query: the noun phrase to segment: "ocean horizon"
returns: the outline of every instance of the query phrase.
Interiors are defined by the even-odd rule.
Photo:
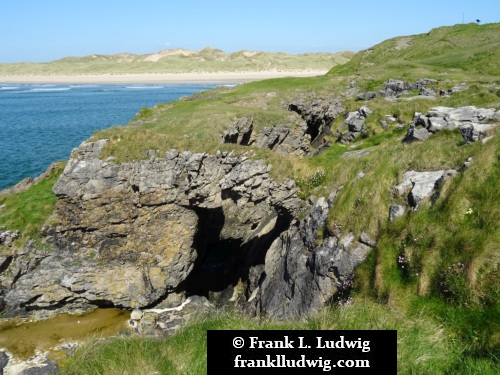
[[[72,150],[93,135],[95,131],[115,126],[127,124],[141,108],[154,106],[158,104],[173,101],[185,96],[216,87],[216,84],[42,84],[22,84],[0,83],[0,190],[13,186],[25,178],[39,176],[54,162],[68,159]]]

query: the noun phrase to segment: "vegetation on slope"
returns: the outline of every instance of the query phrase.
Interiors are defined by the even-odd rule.
[[[378,245],[368,261],[358,271],[354,280],[353,300],[364,304],[373,301],[387,312],[393,308],[414,323],[417,317],[431,321],[444,331],[446,345],[456,345],[460,353],[439,364],[445,369],[432,365],[425,371],[417,367],[418,359],[411,360],[413,369],[405,368],[406,362],[399,360],[400,373],[494,373],[499,367],[500,327],[499,309],[500,285],[500,229],[497,221],[500,197],[496,188],[500,182],[500,141],[497,134],[489,143],[465,144],[459,131],[442,132],[421,143],[405,144],[401,141],[415,112],[426,112],[436,105],[455,107],[470,105],[487,108],[500,108],[500,68],[497,63],[500,49],[500,24],[485,25],[460,25],[432,30],[427,34],[393,39],[359,53],[349,63],[333,68],[327,76],[307,79],[281,79],[258,82],[233,88],[220,88],[140,114],[133,122],[141,121],[143,125],[111,129],[95,135],[111,139],[107,154],[122,160],[140,159],[144,150],[150,148],[163,152],[172,147],[207,152],[230,148],[220,143],[220,135],[236,118],[253,115],[256,128],[286,123],[289,114],[284,105],[294,99],[312,97],[340,97],[347,113],[362,106],[354,98],[349,88],[358,88],[359,92],[382,89],[382,83],[392,78],[414,82],[421,78],[437,79],[436,89],[445,91],[462,82],[467,82],[467,90],[433,100],[429,99],[388,101],[379,97],[365,104],[374,112],[367,119],[368,135],[351,146],[336,144],[318,156],[301,158],[244,147],[229,147],[240,153],[245,152],[272,163],[275,178],[293,177],[298,181],[310,181],[316,171],[321,170],[325,176],[318,186],[302,185],[304,195],[326,195],[344,185],[330,214],[327,231],[334,233],[352,231],[358,236],[363,230],[378,239]],[[393,198],[389,192],[399,181],[406,170],[460,169],[470,156],[474,159],[472,166],[444,184],[434,205],[428,204],[393,222],[388,222],[388,208]],[[344,151],[370,149],[373,153],[359,158],[339,158]],[[386,130],[379,124],[388,114],[398,120]],[[140,137],[147,138],[147,143],[140,145],[134,141]],[[342,118],[332,125],[333,130],[342,122]],[[362,179],[355,178],[361,172],[365,173]]]
[[[200,51],[182,50],[168,50],[146,55],[137,55],[124,53],[113,55],[92,55],[81,57],[67,57],[47,63],[20,63],[0,64],[0,75],[66,75],[89,74],[169,73],[258,71],[286,70],[327,70],[336,65],[345,63],[352,57],[353,53],[348,51],[337,53],[311,53],[294,55],[279,52],[277,53],[241,51],[230,54],[218,49],[206,48]]]
[[[35,238],[54,210],[57,198],[51,189],[54,184],[62,172],[64,167],[64,163],[60,163],[46,178],[25,190],[15,194],[0,195],[0,233],[10,232],[6,235],[17,233],[16,238],[15,245],[20,246],[24,245],[30,238]],[[1,245],[3,241],[0,241],[0,256],[6,247]]]
[[[205,341],[198,338],[208,329],[398,329],[398,369],[401,374],[495,374],[500,371],[500,226],[497,219],[500,213],[500,137],[497,129],[489,142],[466,144],[458,131],[443,131],[420,143],[405,144],[401,141],[415,112],[425,113],[435,105],[455,107],[468,105],[500,109],[500,44],[500,24],[479,25],[471,24],[435,29],[426,34],[392,39],[357,54],[349,63],[336,67],[323,77],[267,80],[233,87],[222,87],[152,109],[143,109],[128,126],[112,128],[95,134],[94,139],[106,138],[110,140],[103,157],[114,157],[117,162],[145,159],[147,150],[153,149],[162,154],[170,148],[211,153],[217,150],[232,150],[265,160],[273,165],[272,175],[277,179],[291,177],[299,181],[303,196],[328,194],[343,185],[323,233],[366,232],[377,239],[377,245],[367,261],[357,270],[350,299],[337,301],[318,315],[301,322],[290,322],[282,325],[265,321],[250,321],[230,313],[195,323],[168,340],[120,339],[84,347],[65,366],[66,373],[125,373],[124,365],[135,367],[151,366],[151,372],[176,373],[205,373]],[[367,119],[368,130],[365,137],[348,146],[335,144],[320,155],[304,158],[277,154],[257,148],[221,144],[220,136],[238,117],[253,116],[256,129],[287,123],[290,115],[284,105],[292,100],[312,97],[339,97],[348,113],[366,104],[373,112]],[[392,222],[388,222],[388,208],[393,198],[389,190],[400,182],[404,171],[421,170],[460,169],[460,174],[442,184],[438,201],[424,203],[419,209]],[[430,99],[388,101],[379,97],[365,104],[355,101],[353,91],[380,90],[383,82],[391,78],[412,81],[422,78],[438,79],[435,89],[446,90],[462,82],[467,82],[467,89],[449,96]],[[341,158],[342,152],[369,148],[373,153],[361,157]],[[385,130],[379,123],[389,115],[397,120]],[[316,184],[307,184],[319,169],[325,176]],[[471,156],[474,162],[464,170],[462,165]],[[334,131],[344,119],[340,118],[331,126]],[[357,178],[362,171],[365,177]]]

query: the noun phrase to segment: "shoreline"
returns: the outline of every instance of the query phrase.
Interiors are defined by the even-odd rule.
[[[37,84],[104,84],[161,84],[170,83],[174,84],[191,83],[195,84],[214,83],[244,83],[274,78],[295,77],[312,77],[326,74],[327,70],[300,70],[295,71],[258,71],[236,72],[193,73],[151,73],[129,74],[92,74],[70,75],[0,75],[0,83]]]

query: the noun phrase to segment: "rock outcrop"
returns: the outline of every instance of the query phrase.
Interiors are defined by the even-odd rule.
[[[199,318],[215,312],[215,306],[208,301],[205,297],[193,296],[188,298],[178,306],[168,307],[156,306],[155,308],[142,310],[136,310],[132,311],[129,324],[136,332],[150,336],[162,337],[173,335],[189,321],[194,318]]]
[[[463,137],[466,142],[472,142],[486,137],[488,131],[492,129],[494,125],[485,123],[487,121],[500,121],[500,112],[493,109],[486,109],[469,106],[456,108],[439,106],[430,109],[426,115],[416,112],[405,139],[408,142],[425,140],[430,136],[438,131],[460,129]]]
[[[236,120],[228,130],[226,130],[222,136],[222,143],[228,143],[237,144],[245,146],[252,144],[255,140],[255,136],[253,137],[253,133],[254,127],[253,122],[253,118],[248,118],[244,117]]]
[[[339,132],[338,141],[344,144],[347,144],[358,138],[362,134],[366,131],[365,121],[368,116],[372,113],[370,109],[364,106],[356,111],[350,112],[345,120],[342,124],[337,131]]]
[[[83,144],[75,150],[63,173],[53,188],[59,199],[56,207],[58,224],[44,229],[44,238],[40,241],[33,241],[3,261],[1,280],[5,288],[1,291],[5,315],[33,315],[44,317],[63,311],[84,311],[90,308],[114,306],[133,310],[131,324],[140,332],[156,335],[172,333],[196,311],[214,308],[212,304],[233,304],[253,315],[263,315],[275,319],[294,318],[315,312],[334,297],[352,275],[355,267],[364,260],[373,243],[365,234],[356,242],[351,232],[340,238],[324,232],[327,216],[337,194],[332,194],[329,199],[319,198],[304,219],[297,221],[300,203],[294,181],[286,180],[279,184],[269,177],[269,166],[232,153],[196,154],[171,150],[162,158],[153,157],[146,161],[117,164],[99,159],[99,155],[107,140]]]
[[[8,352],[0,351],[0,374],[32,375],[56,375],[60,373],[60,369],[56,362],[49,358],[48,353],[38,353],[26,360],[23,360],[16,358]]]
[[[324,136],[331,134],[330,126],[335,119],[343,110],[339,101],[334,100],[318,99],[311,100],[301,100],[295,101],[286,105],[287,109],[301,116],[302,121],[292,123],[277,125],[273,127],[265,127],[259,132],[255,131],[253,123],[253,118],[238,118],[222,135],[222,143],[231,143],[246,146],[253,145],[260,148],[268,149],[280,154],[307,155],[312,153],[311,148],[325,148]]]
[[[331,125],[338,115],[344,111],[344,110],[340,102],[336,99],[332,99],[314,98],[316,99],[308,100],[304,99],[293,101],[286,106],[288,110],[295,112],[300,115],[307,125],[307,129],[305,130],[305,134],[309,135],[311,140],[311,145],[316,148],[320,147],[322,145],[324,136],[331,134]]]
[[[370,245],[356,241],[350,232],[347,237],[351,236],[350,241],[343,238],[339,239],[331,234],[320,238],[325,225],[329,210],[335,199],[337,193],[333,193],[328,200],[321,197],[317,200],[308,216],[299,222],[293,223],[291,227],[273,242],[266,255],[265,265],[261,275],[263,280],[253,294],[255,298],[254,305],[258,314],[262,314],[275,319],[288,319],[302,316],[316,312],[327,303],[332,301],[334,297],[343,287],[345,282],[352,277],[354,269],[365,259],[374,243],[370,240]],[[249,304],[253,301],[251,297]]]
[[[456,170],[440,170],[436,171],[424,171],[420,172],[416,171],[409,171],[404,173],[403,180],[400,184],[395,187],[394,191],[398,196],[402,196],[406,195],[409,206],[413,209],[416,210],[425,199],[429,198],[434,201],[437,197],[438,189],[444,181],[458,173]],[[390,214],[391,219],[392,219],[403,214],[402,206],[396,205],[391,205]]]
[[[390,100],[398,98],[404,95],[408,95],[413,90],[419,90],[419,97],[428,98],[434,98],[436,95],[436,91],[426,86],[436,84],[437,80],[427,78],[423,78],[413,83],[395,79],[391,79],[383,84],[383,88],[377,92],[371,91],[361,93],[356,96],[356,100],[369,100],[380,97]]]
[[[253,118],[239,118],[233,124],[222,136],[222,143],[227,143],[238,144],[244,146],[249,146],[253,145],[260,148],[268,149],[281,154],[291,154],[299,156],[308,154],[310,150],[311,137],[307,132],[307,125],[303,123],[297,125],[289,124],[279,125],[272,127],[265,127],[258,133],[254,131]]]
[[[10,257],[8,266],[2,274],[3,285],[10,285],[4,292],[6,315],[26,314],[35,311],[80,308],[91,305],[131,308],[154,305],[170,293],[206,294],[213,288],[222,288],[246,278],[249,267],[264,260],[262,252],[287,226],[299,207],[300,201],[295,194],[297,190],[293,181],[273,182],[268,174],[270,167],[261,161],[253,161],[243,156],[237,157],[231,153],[201,154],[171,150],[162,158],[152,158],[147,161],[117,164],[100,160],[98,156],[106,140],[83,144],[75,150],[62,175],[53,188],[59,199],[56,207],[58,222],[55,227],[47,228],[43,242],[34,242]],[[220,262],[224,262],[224,273],[217,273],[221,268]]]

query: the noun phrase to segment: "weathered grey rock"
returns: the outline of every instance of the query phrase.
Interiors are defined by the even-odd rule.
[[[454,170],[440,170],[438,171],[423,171],[425,172],[409,171],[404,173],[403,180],[400,184],[395,187],[395,191],[399,196],[408,193],[408,202],[413,209],[417,209],[424,199],[431,197],[435,199],[435,195],[440,185],[447,179],[455,175],[458,171]]]
[[[287,109],[300,115],[302,119],[306,122],[307,126],[305,130],[305,134],[309,135],[311,144],[314,147],[319,147],[323,142],[324,136],[331,133],[330,127],[339,114],[343,112],[344,110],[339,100],[335,99],[314,98],[312,99],[308,99],[296,100],[286,105]]]
[[[3,375],[3,370],[7,365],[9,361],[9,357],[4,351],[0,351],[0,375]]]
[[[406,211],[406,207],[405,206],[394,203],[391,203],[389,211],[389,220],[392,221],[399,217],[403,216]]]
[[[454,93],[466,90],[468,89],[468,87],[467,83],[463,82],[456,86],[455,86],[449,90],[451,92],[449,93]]]
[[[470,167],[472,165],[473,161],[473,157],[469,157],[464,163],[463,167],[466,168]]]
[[[464,141],[469,143],[477,141],[483,139],[485,139],[489,131],[493,129],[493,125],[487,124],[470,124],[462,127],[461,132]]]
[[[487,109],[483,108],[477,108],[473,106],[458,107],[458,108],[438,106],[430,109],[428,113],[427,117],[440,117],[445,119],[448,123],[452,122],[457,121],[457,127],[462,123],[482,123],[488,120],[493,120],[497,115],[497,111],[492,108]]]
[[[167,337],[174,334],[189,321],[195,318],[201,318],[215,312],[215,306],[208,301],[205,297],[197,296],[191,296],[177,306],[168,308],[156,308],[144,310],[142,315],[138,322],[134,322],[131,326],[139,333],[151,336],[160,337]]]
[[[405,138],[406,143],[407,142],[418,141],[422,141],[428,139],[431,134],[427,129],[423,128],[410,127],[410,128]]]
[[[412,83],[400,80],[390,79],[389,81],[384,83],[384,88],[378,92],[380,96],[386,98],[396,98],[402,95],[405,95],[409,93],[409,91],[417,88],[417,85]]]
[[[309,153],[311,138],[307,131],[307,126],[303,127],[295,127],[291,124],[279,125],[271,128],[267,127],[263,129],[257,135],[254,131],[253,122],[253,118],[239,118],[222,136],[222,143],[232,143],[247,146],[254,145],[260,148],[269,149],[279,153],[285,154],[304,155]]]
[[[308,216],[302,220],[299,226],[299,231],[301,235],[304,245],[310,249],[311,249],[317,246],[317,230],[325,225],[328,215],[330,206],[327,201],[324,197],[319,197]]]
[[[377,93],[375,92],[370,91],[368,92],[362,93],[357,95],[356,98],[356,100],[370,100],[376,97]]]
[[[10,353],[0,352],[0,374],[33,375],[55,375],[60,373],[57,363],[50,359],[48,357],[46,353],[38,353],[27,360],[23,360],[13,357]]]
[[[372,150],[362,149],[364,150],[359,150],[346,152],[341,155],[340,158],[343,158],[355,156],[362,156],[370,154],[374,151]]]
[[[360,236],[358,240],[359,242],[368,246],[372,247],[376,246],[376,241],[371,238],[367,233],[363,231]]]
[[[253,124],[253,118],[248,118],[244,117],[236,120],[230,128],[223,133],[222,140],[223,143],[230,143],[248,146],[254,142],[252,135],[254,127]]]
[[[95,306],[116,306],[133,309],[151,305],[173,292],[181,292],[189,286],[188,278],[199,268],[200,259],[204,259],[208,250],[220,241],[235,243],[234,253],[242,257],[226,281],[233,282],[264,256],[257,249],[268,246],[295,215],[300,206],[296,185],[291,179],[278,184],[269,177],[270,167],[261,161],[252,161],[244,156],[238,157],[232,153],[198,154],[173,150],[167,152],[165,158],[156,157],[145,161],[117,164],[100,160],[98,156],[107,141],[84,143],[72,152],[72,157],[53,189],[58,198],[56,206],[58,225],[45,229],[44,246],[31,244],[11,257],[7,268],[0,278],[4,285],[9,285],[4,294],[6,314],[11,315],[41,311],[56,312],[74,308],[83,309]]]
[[[59,374],[59,368],[56,362],[48,358],[40,364],[30,367],[27,368],[20,372],[19,375],[55,375]]]
[[[143,316],[144,314],[142,310],[138,309],[134,309],[131,313],[130,319],[135,320],[140,320]]]
[[[436,91],[432,89],[425,88],[421,88],[419,94],[420,96],[431,97],[435,97],[436,95]]]
[[[427,121],[427,128],[429,132],[434,133],[435,133],[442,130],[449,129],[450,129],[450,127],[448,123],[444,118],[438,117],[430,117]]]
[[[356,96],[356,100],[370,100],[378,96],[386,98],[388,100],[392,100],[403,95],[409,94],[410,90],[419,89],[420,91],[419,96],[413,98],[425,97],[430,98],[435,97],[436,91],[425,86],[437,83],[436,79],[423,78],[414,83],[407,82],[400,80],[391,79],[383,84],[383,89],[378,92],[371,92],[371,91],[359,94]]]
[[[436,79],[424,78],[417,80],[416,83],[417,88],[421,89],[426,87],[426,86],[430,84],[434,84],[438,82]]]
[[[265,128],[256,136],[255,145],[260,148],[266,148],[274,151],[278,153],[287,154],[304,155],[309,152],[310,136],[299,129],[297,131],[293,131],[291,125],[286,126],[277,126],[270,128]]]
[[[336,237],[326,235],[323,239],[317,237],[317,233],[325,226],[327,217],[326,212],[335,199],[338,190],[327,200],[319,198],[308,216],[300,222],[293,225],[277,239],[273,243],[266,254],[264,279],[256,293],[258,297],[255,306],[257,313],[275,319],[287,319],[300,317],[317,311],[334,298],[339,288],[347,278],[351,277],[354,270],[366,257],[371,247],[353,240],[350,246],[341,246]]]
[[[355,139],[365,131],[366,131],[365,122],[366,118],[371,114],[371,110],[365,106],[364,106],[359,109],[355,111],[349,113],[346,119],[338,129],[339,135],[339,141],[345,144],[350,142]],[[347,132],[342,130],[347,127]]]
[[[426,140],[432,133],[444,130],[448,130],[461,129],[462,136],[466,142],[471,142],[479,140],[485,137],[488,131],[493,128],[493,125],[484,123],[487,121],[497,121],[500,117],[500,112],[492,108],[488,109],[478,108],[470,106],[456,108],[448,107],[438,106],[430,109],[427,115],[423,115],[420,113],[416,113],[405,138],[406,142]]]

